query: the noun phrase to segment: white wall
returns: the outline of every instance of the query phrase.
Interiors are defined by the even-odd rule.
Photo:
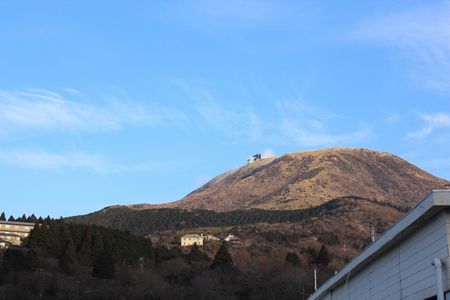
[[[353,299],[357,300],[370,299],[423,299],[435,295],[435,272],[432,262],[433,258],[439,258],[444,262],[445,270],[443,275],[444,291],[450,288],[450,264],[449,253],[450,227],[450,213],[443,212],[433,217],[428,223],[416,230],[413,234],[385,253],[357,274],[350,274],[348,284],[343,284],[323,298],[332,300],[345,299]]]

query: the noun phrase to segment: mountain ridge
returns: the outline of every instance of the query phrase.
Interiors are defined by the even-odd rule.
[[[177,201],[157,205],[141,204],[125,206],[134,209],[167,208],[202,209],[221,211],[227,211],[252,208],[267,209],[302,209],[323,204],[330,200],[342,197],[354,196],[389,202],[404,208],[412,207],[422,195],[434,189],[443,189],[450,181],[432,175],[403,159],[388,152],[357,148],[351,148],[339,147],[295,152],[260,160],[223,173],[217,176],[204,185]]]

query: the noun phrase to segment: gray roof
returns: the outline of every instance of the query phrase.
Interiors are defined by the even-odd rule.
[[[33,226],[34,228],[35,223],[24,222],[8,221],[0,221],[0,224],[13,225],[29,226]]]
[[[423,199],[416,206],[403,216],[374,242],[365,249],[351,261],[339,272],[324,283],[308,298],[311,299],[318,299],[326,294],[330,290],[335,288],[344,282],[350,273],[354,275],[395,245],[405,237],[414,232],[416,228],[427,222],[431,218],[438,213],[443,210],[450,207],[450,190],[434,190]]]

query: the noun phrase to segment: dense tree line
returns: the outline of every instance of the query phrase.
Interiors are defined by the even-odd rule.
[[[94,224],[121,230],[128,230],[135,234],[144,235],[166,230],[179,230],[188,228],[209,227],[219,227],[243,225],[261,223],[277,223],[298,222],[323,214],[332,214],[344,204],[353,203],[360,201],[376,202],[377,201],[355,197],[348,197],[331,201],[319,206],[306,209],[296,210],[265,210],[259,209],[239,210],[224,212],[218,212],[207,210],[186,210],[173,208],[136,210],[125,208],[113,208],[85,215],[68,218],[65,220],[72,222],[83,224]],[[330,244],[339,242],[331,237],[323,237],[323,239],[327,239]],[[379,205],[390,205],[383,203],[376,203]],[[294,240],[297,237],[291,236]],[[277,237],[268,237],[268,239]]]
[[[310,271],[308,264],[303,265],[295,251],[286,255],[286,264],[281,264],[276,268],[270,267],[270,273],[262,272],[260,268],[266,264],[263,260],[257,272],[250,270],[242,271],[236,266],[233,247],[229,249],[227,243],[216,245],[213,252],[209,251],[209,256],[196,245],[183,252],[176,246],[170,248],[160,245],[154,245],[148,239],[123,231],[96,226],[71,223],[66,223],[62,220],[45,219],[36,224],[30,235],[25,241],[23,248],[10,248],[3,252],[3,259],[0,269],[0,298],[20,298],[115,299],[196,299],[200,298],[219,299],[263,299],[267,297],[281,299],[305,299],[311,290]],[[330,257],[324,245],[320,250],[315,250],[311,262],[321,269],[322,281],[331,273],[326,269]]]
[[[37,218],[33,213],[32,215],[27,217],[24,213],[21,217],[19,217],[15,218],[12,214],[7,220],[6,217],[6,216],[4,212],[3,211],[0,215],[0,221],[20,222],[24,222],[33,223],[47,221],[51,220],[52,219],[48,216],[44,219],[41,217]]]
[[[33,249],[38,248],[45,250],[51,256],[57,258],[75,259],[83,263],[91,263],[102,253],[107,249],[115,262],[135,263],[140,257],[150,258],[154,257],[154,249],[151,240],[136,236],[127,232],[105,228],[93,225],[86,225],[70,223],[66,223],[60,220],[48,220],[41,223],[36,223],[34,228],[25,242],[26,247]]]
[[[226,212],[217,212],[206,210],[195,210],[191,211],[179,209],[151,209],[138,211],[120,208],[111,210],[100,214],[95,213],[89,215],[69,218],[68,221],[85,224],[96,224],[122,230],[128,230],[136,234],[142,235],[165,230],[178,230],[186,228],[232,226],[259,223],[265,222],[270,223],[280,223],[300,221],[311,216],[309,210],[276,211],[274,210],[242,210]]]

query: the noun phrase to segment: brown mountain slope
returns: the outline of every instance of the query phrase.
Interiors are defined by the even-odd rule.
[[[205,209],[219,211],[226,211],[251,208],[272,209],[300,209],[319,205],[336,198],[348,196],[356,196],[389,203],[404,208],[412,206],[425,194],[432,189],[441,189],[450,183],[449,181],[436,177],[424,171],[404,160],[392,154],[364,149],[342,148],[333,148],[314,151],[305,151],[288,154],[279,157],[264,159],[218,176],[205,185],[178,201],[162,205],[152,206],[152,208],[169,207],[175,207],[187,209]],[[142,208],[148,208],[145,204]]]

